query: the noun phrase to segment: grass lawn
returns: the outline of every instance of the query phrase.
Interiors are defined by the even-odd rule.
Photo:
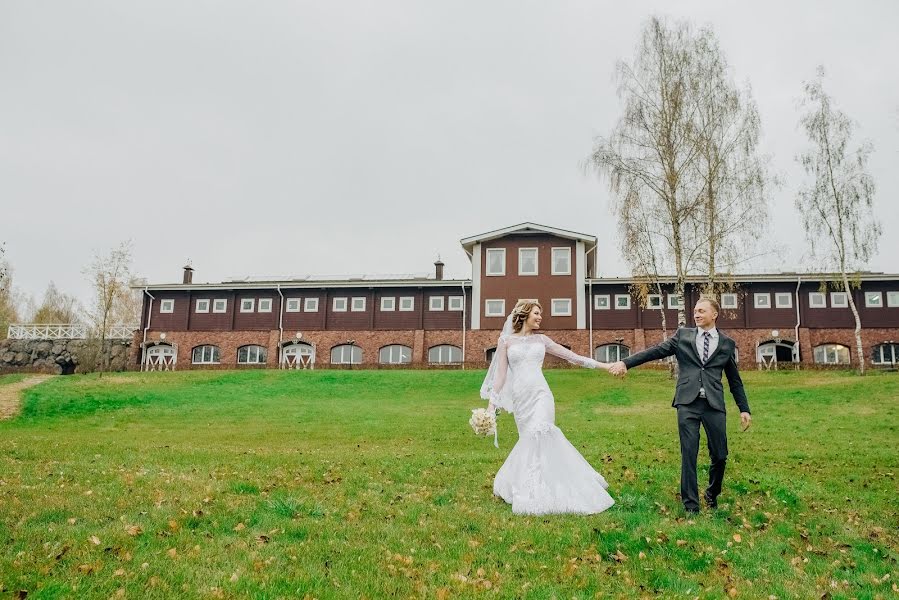
[[[483,405],[477,393],[484,371],[275,371],[140,373],[59,377],[25,391],[21,415],[0,425],[0,597],[57,598],[442,598],[745,597],[749,598],[896,597],[899,592],[899,485],[899,373],[878,373],[862,378],[843,372],[748,372],[744,376],[755,423],[748,433],[739,433],[736,407],[729,398],[730,457],[720,509],[687,520],[677,498],[680,464],[671,383],[662,372],[634,371],[621,381],[587,370],[546,371],[557,400],[557,425],[608,480],[617,505],[597,516],[518,517],[491,493],[493,477],[518,436],[510,415],[500,417],[500,450],[468,428],[469,409]],[[708,467],[703,446],[699,468]]]

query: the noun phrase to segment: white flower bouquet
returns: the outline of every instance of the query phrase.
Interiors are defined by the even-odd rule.
[[[496,417],[494,412],[483,408],[472,409],[472,414],[469,423],[477,436],[496,435]]]

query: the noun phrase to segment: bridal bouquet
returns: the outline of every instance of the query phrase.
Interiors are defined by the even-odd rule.
[[[482,408],[472,409],[472,414],[469,423],[476,435],[484,436],[496,433],[496,417],[493,411]]]

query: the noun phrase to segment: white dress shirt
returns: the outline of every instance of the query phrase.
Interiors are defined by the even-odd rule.
[[[702,361],[705,339],[705,330],[710,334],[708,356],[711,357],[717,347],[719,339],[719,334],[715,326],[708,330],[697,327],[696,345],[698,355]],[[702,398],[706,398],[705,387],[701,387],[698,395]]]
[[[711,329],[707,330],[710,334],[709,347],[708,355],[711,356],[714,352],[718,345],[719,338],[719,334],[716,327],[713,326]],[[698,355],[701,360],[703,356],[704,338],[704,330],[701,328],[697,328],[696,344]]]

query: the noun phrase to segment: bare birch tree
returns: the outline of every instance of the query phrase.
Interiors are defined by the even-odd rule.
[[[861,375],[865,373],[865,359],[861,335],[861,321],[852,292],[850,278],[857,273],[877,250],[881,229],[873,214],[875,184],[867,169],[867,162],[873,150],[872,144],[866,141],[854,149],[850,148],[855,125],[849,117],[833,105],[833,101],[823,88],[824,68],[819,66],[816,80],[805,83],[802,105],[806,110],[799,121],[809,140],[809,147],[797,158],[810,180],[800,190],[796,200],[810,246],[819,266],[838,273],[855,320],[856,351]]]
[[[90,279],[94,293],[93,303],[89,315],[99,340],[99,368],[101,375],[108,365],[108,354],[106,343],[110,327],[114,323],[113,318],[123,295],[132,293],[129,287],[131,280],[131,242],[122,243],[104,255],[96,254],[90,266],[85,269],[85,273]]]
[[[6,339],[9,325],[18,321],[19,317],[18,312],[18,304],[12,284],[12,270],[5,258],[5,247],[0,243],[0,339]]]
[[[609,137],[597,139],[590,162],[602,174],[608,177],[610,188],[617,201],[614,208],[623,240],[651,238],[650,244],[625,245],[624,256],[635,272],[648,270],[672,269],[675,275],[675,292],[683,299],[686,280],[697,245],[696,230],[691,224],[700,205],[691,177],[695,173],[698,154],[694,143],[695,105],[692,65],[692,31],[685,22],[671,28],[654,16],[644,28],[633,63],[619,61],[617,66],[618,94],[624,104],[623,113]],[[686,314],[682,305],[678,311],[678,327],[686,324]],[[648,255],[649,248],[656,249],[655,257]]]
[[[721,292],[732,289],[729,277],[739,264],[747,260],[747,253],[766,229],[768,221],[768,209],[765,191],[769,182],[775,182],[768,175],[768,158],[759,153],[761,122],[749,85],[739,89],[729,74],[729,67],[716,38],[709,29],[699,31],[694,44],[695,125],[693,142],[698,152],[697,179],[702,188],[700,202],[702,209],[697,216],[697,224],[704,242],[701,247],[699,264],[704,265],[705,284],[702,291],[717,298]]]

